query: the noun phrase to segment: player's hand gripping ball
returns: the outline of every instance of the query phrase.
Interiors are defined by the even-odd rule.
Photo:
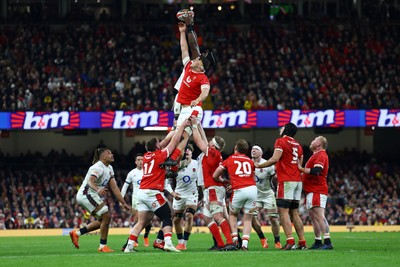
[[[184,22],[185,22],[185,19],[184,19],[186,16],[191,15],[193,18],[194,16],[194,12],[187,9],[183,9],[179,11],[178,11],[176,15],[176,18],[181,21]]]

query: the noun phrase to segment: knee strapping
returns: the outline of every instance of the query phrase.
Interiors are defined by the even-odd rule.
[[[195,214],[196,210],[192,208],[187,208],[185,212],[186,214],[189,213],[193,215]]]

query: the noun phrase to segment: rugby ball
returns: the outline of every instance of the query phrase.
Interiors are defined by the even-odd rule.
[[[183,9],[179,11],[178,11],[176,15],[176,18],[181,21],[184,22],[185,22],[185,16],[187,16],[186,12],[187,12],[192,15],[193,18],[194,16],[194,12],[187,9]]]

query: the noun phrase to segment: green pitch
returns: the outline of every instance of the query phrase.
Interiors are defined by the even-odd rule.
[[[85,267],[113,266],[152,267],[168,266],[177,267],[182,266],[186,267],[199,266],[203,267],[210,266],[248,267],[259,266],[267,267],[272,266],[341,266],[400,266],[400,233],[396,232],[384,233],[332,233],[332,239],[335,250],[327,251],[315,251],[311,250],[299,251],[280,251],[273,248],[273,243],[270,234],[267,235],[272,246],[268,249],[262,249],[258,237],[252,234],[248,252],[238,251],[229,252],[207,251],[212,243],[211,234],[193,234],[190,238],[188,245],[188,250],[180,253],[169,253],[153,249],[152,245],[146,248],[140,244],[138,253],[123,253],[119,250],[128,236],[115,235],[109,236],[107,244],[117,252],[105,254],[97,252],[99,240],[99,235],[81,236],[80,241],[80,250],[75,249],[71,243],[69,236],[51,237],[2,237],[0,245],[0,266],[18,267],[23,266],[38,266],[42,267],[49,266],[55,267],[62,266]],[[313,244],[313,235],[309,232],[306,236],[308,245]],[[154,240],[155,235],[151,235],[149,239]],[[172,240],[176,244],[176,236]],[[138,241],[142,242],[142,236]]]

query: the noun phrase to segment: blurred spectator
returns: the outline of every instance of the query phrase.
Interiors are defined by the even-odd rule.
[[[294,24],[260,22],[256,27],[250,24],[198,24],[199,32],[207,48],[213,49],[218,58],[218,65],[210,75],[212,86],[210,103],[206,107],[214,109],[345,109],[400,108],[400,25],[381,22],[365,25],[350,21],[325,19],[315,20],[297,19]],[[0,26],[0,89],[2,96],[0,103],[2,111],[32,110],[39,111],[68,111],[142,110],[170,110],[176,92],[171,88],[181,73],[179,47],[175,24],[118,24],[101,22],[97,24],[67,25],[52,27],[47,24],[13,25]]]

